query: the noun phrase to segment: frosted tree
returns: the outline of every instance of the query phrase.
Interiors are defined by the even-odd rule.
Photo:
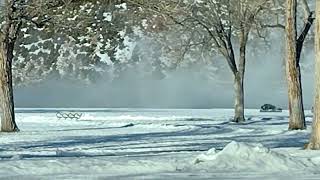
[[[47,79],[66,79],[78,81],[86,84],[95,82],[100,79],[112,79],[114,74],[119,73],[120,69],[124,69],[129,65],[135,44],[136,28],[141,22],[136,13],[139,9],[121,1],[115,1],[107,0],[99,1],[96,0],[92,1],[71,1],[63,8],[53,8],[46,12],[50,18],[50,23],[46,24],[45,28],[38,28],[27,22],[22,28],[23,33],[18,40],[18,45],[15,51],[17,55],[15,58],[13,66],[14,74],[14,85],[26,85],[41,82]]]
[[[48,16],[45,15],[46,10],[55,7],[62,6],[64,3],[64,1],[48,1],[44,2],[40,0],[32,0],[28,1],[18,0],[5,0],[3,6],[4,10],[2,14],[4,18],[1,24],[0,39],[0,92],[1,108],[2,112],[1,117],[1,131],[6,132],[14,132],[19,130],[15,121],[14,106],[13,92],[12,81],[12,62],[14,55],[14,51],[15,45],[23,24],[28,21],[39,27],[43,26],[48,20]]]

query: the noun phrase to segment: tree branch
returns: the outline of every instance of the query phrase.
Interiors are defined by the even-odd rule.
[[[303,7],[303,8],[305,12],[305,19],[309,19],[308,18],[311,12],[308,4],[307,0],[301,0]]]
[[[308,16],[307,20],[304,25],[304,27],[300,35],[296,41],[297,55],[297,64],[299,64],[301,54],[302,50],[303,44],[308,33],[313,23],[315,18],[313,18],[313,12],[310,12],[309,16]]]
[[[263,28],[277,28],[285,30],[285,26],[281,24],[261,24],[260,26]]]

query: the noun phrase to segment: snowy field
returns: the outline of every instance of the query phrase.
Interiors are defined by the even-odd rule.
[[[56,118],[56,112],[64,109],[17,109],[17,122],[21,132],[17,133],[0,133],[0,179],[320,179],[320,152],[302,150],[303,145],[307,142],[311,128],[312,114],[306,110],[308,129],[303,131],[287,131],[288,125],[288,112],[276,113],[261,113],[257,110],[246,110],[247,123],[237,124],[230,122],[234,110],[222,109],[192,110],[120,109],[68,109],[84,113],[80,120],[65,120]]]

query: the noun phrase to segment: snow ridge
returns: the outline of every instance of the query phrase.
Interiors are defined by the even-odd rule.
[[[220,170],[224,170],[224,171],[228,169],[234,171],[269,171],[267,172],[284,171],[298,169],[300,170],[311,165],[306,165],[312,163],[307,160],[297,159],[289,155],[279,153],[271,150],[265,147],[261,144],[253,144],[233,141],[226,145],[224,149],[218,152],[214,147],[205,153],[200,155],[196,158],[195,163],[202,167],[205,166],[209,167],[209,169]]]

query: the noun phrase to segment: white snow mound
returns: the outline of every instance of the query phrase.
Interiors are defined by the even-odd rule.
[[[256,144],[242,143],[233,141],[226,145],[224,149],[218,152],[213,148],[203,154],[199,155],[196,159],[195,163],[200,166],[203,166],[213,171],[220,170],[224,170],[229,169],[234,171],[237,170],[241,171],[245,170],[252,171],[279,171],[297,169],[303,169],[308,162],[303,162],[303,160],[293,157],[289,155],[282,154],[272,151],[261,144]]]

